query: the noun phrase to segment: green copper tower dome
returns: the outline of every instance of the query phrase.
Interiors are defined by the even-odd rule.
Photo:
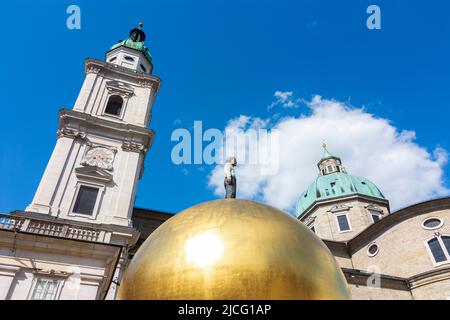
[[[130,31],[129,36],[126,40],[121,40],[110,48],[109,52],[116,49],[120,47],[124,47],[138,51],[142,52],[149,63],[152,63],[152,58],[147,47],[143,44],[146,38],[146,35],[142,29],[144,23],[140,22],[138,28],[135,28]]]
[[[377,186],[372,182],[365,178],[351,175],[347,173],[341,162],[341,158],[331,155],[324,144],[324,154],[318,165],[320,174],[310,186],[299,197],[296,208],[297,217],[300,217],[310,210],[317,202],[343,197],[358,195],[385,200],[384,196]]]

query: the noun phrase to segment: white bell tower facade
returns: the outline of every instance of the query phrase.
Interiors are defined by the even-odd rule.
[[[59,125],[56,145],[32,202],[25,211],[44,214],[65,219],[92,223],[131,226],[131,217],[135,199],[137,184],[143,172],[144,159],[152,143],[154,132],[148,128],[151,119],[153,103],[161,84],[160,79],[152,74],[153,67],[151,57],[144,44],[145,36],[140,23],[139,27],[131,30],[129,38],[113,46],[106,54],[106,61],[87,59],[85,63],[85,79],[78,97],[72,110],[63,109],[59,111]]]

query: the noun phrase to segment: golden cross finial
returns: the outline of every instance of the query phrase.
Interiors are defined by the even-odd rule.
[[[325,140],[322,145],[323,149],[326,149],[327,147],[326,142],[325,144]]]
[[[141,20],[139,23],[139,27],[141,30],[143,26],[143,22]]]

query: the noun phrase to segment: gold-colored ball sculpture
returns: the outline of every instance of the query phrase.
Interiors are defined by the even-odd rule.
[[[285,213],[270,206],[247,200],[225,199],[203,203],[190,208],[176,215],[168,220],[152,233],[139,249],[128,267],[118,293],[119,300],[284,300],[350,299],[350,294],[343,274],[329,250],[318,237],[299,221]]]

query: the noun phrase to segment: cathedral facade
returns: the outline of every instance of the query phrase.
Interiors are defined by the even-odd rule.
[[[0,299],[60,300],[67,299],[115,299],[125,268],[143,241],[161,224],[173,216],[168,213],[134,207],[137,185],[142,175],[145,157],[151,145],[154,134],[150,128],[153,103],[162,81],[153,74],[152,58],[144,44],[145,36],[141,25],[131,31],[127,39],[116,44],[106,53],[105,61],[88,58],[85,63],[85,79],[73,109],[59,110],[59,125],[56,144],[33,200],[25,210],[0,215]],[[333,156],[325,149],[325,154],[318,164],[319,176],[299,198],[296,210],[298,219],[323,240],[340,265],[355,299],[450,299],[450,198],[437,199],[417,204],[391,213],[388,201],[376,185],[366,179],[348,174],[339,157]]]
[[[337,260],[345,275],[354,299],[450,299],[450,198],[435,199],[410,206],[391,213],[389,203],[377,186],[366,178],[354,176],[346,172],[340,158],[332,155],[324,145],[324,154],[318,165],[319,175],[311,185],[300,195],[296,209],[297,217],[323,240]]]

